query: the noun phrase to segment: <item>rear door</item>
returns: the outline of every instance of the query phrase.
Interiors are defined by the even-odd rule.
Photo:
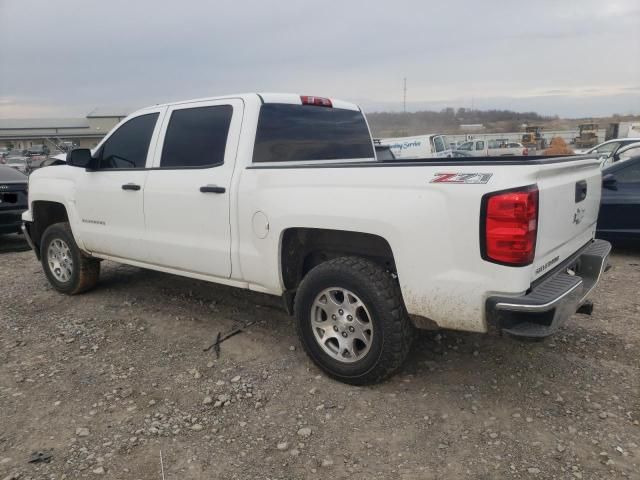
[[[231,277],[230,185],[234,169],[243,112],[243,103],[239,98],[215,101],[187,103],[169,107],[158,143],[158,149],[153,168],[148,175],[144,198],[144,208],[146,228],[145,236],[149,262],[158,266],[216,277]]]
[[[542,275],[547,270],[567,258],[592,239],[594,235],[601,197],[601,173],[598,159],[576,160],[541,165],[537,177],[537,183],[539,190],[539,216],[538,220],[536,254],[534,262],[535,277]]]

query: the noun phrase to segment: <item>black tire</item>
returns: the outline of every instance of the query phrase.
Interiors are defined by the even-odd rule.
[[[397,280],[380,266],[368,260],[358,257],[340,257],[321,264],[312,269],[303,279],[297,291],[294,308],[298,335],[305,350],[311,359],[330,376],[343,382],[355,385],[364,385],[380,382],[395,372],[403,363],[411,347],[414,334],[414,328],[406,312]],[[346,363],[329,355],[315,338],[312,325],[312,310],[315,299],[324,290],[335,287],[344,288],[354,293],[364,304],[369,312],[373,326],[370,349],[358,360]]]
[[[91,289],[97,284],[100,270],[100,261],[90,257],[81,252],[76,243],[68,223],[64,222],[51,225],[45,231],[41,239],[40,246],[41,261],[46,277],[54,288],[60,292],[71,295],[81,293]],[[64,280],[57,278],[50,265],[49,258],[49,248],[55,240],[60,240],[68,246],[69,256],[72,262],[71,273],[68,279]]]

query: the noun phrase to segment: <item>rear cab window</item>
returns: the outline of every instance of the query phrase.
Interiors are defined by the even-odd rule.
[[[266,103],[261,106],[258,122],[253,157],[253,163],[336,160],[375,159],[374,149],[369,130],[362,112],[354,110],[313,105],[308,105],[277,103]]]

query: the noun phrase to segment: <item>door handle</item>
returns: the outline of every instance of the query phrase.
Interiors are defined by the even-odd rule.
[[[215,185],[206,185],[201,187],[200,188],[200,192],[205,193],[214,193],[221,194],[226,192],[226,190],[224,187],[220,187]]]
[[[575,203],[578,203],[585,199],[587,195],[587,183],[584,179],[575,183]]]
[[[140,185],[139,185],[133,183],[129,183],[122,185],[122,187],[123,190],[128,190],[137,191],[141,189]]]

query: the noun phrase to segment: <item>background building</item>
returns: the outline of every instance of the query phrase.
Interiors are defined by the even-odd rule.
[[[65,150],[61,146],[73,144],[79,147],[90,148],[95,147],[105,135],[131,111],[127,109],[109,109],[97,108],[91,112],[84,118],[58,118],[36,119],[0,119],[0,147],[7,147],[19,150],[23,150],[35,145],[46,145],[52,152],[59,149]]]

